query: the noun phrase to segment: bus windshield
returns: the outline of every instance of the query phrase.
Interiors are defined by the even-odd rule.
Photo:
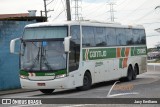
[[[56,26],[52,27],[38,27],[26,28],[24,31],[23,39],[25,40],[29,40],[33,39],[31,40],[44,39],[52,39],[56,38],[58,39],[63,38],[67,36],[67,26]]]
[[[26,42],[22,43],[21,50],[23,54],[21,56],[21,68],[22,70],[31,71],[51,71],[63,69],[66,69],[66,55],[64,51],[64,48],[63,41],[45,41],[41,42]]]
[[[64,51],[64,43],[63,45],[64,37],[68,36],[67,35],[67,27],[63,27],[65,26],[61,27],[44,27],[30,28],[26,28],[24,32],[23,41],[21,45],[21,54],[22,52],[21,59],[21,68],[22,70],[31,71],[51,71],[63,69],[66,69],[66,54]]]

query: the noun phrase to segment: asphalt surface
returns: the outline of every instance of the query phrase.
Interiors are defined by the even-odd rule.
[[[160,107],[160,105],[158,104],[140,104],[141,100],[143,101],[143,99],[148,98],[148,100],[155,100],[151,98],[160,98],[160,67],[158,64],[157,66],[149,65],[148,68],[148,72],[145,73],[138,76],[137,75],[137,79],[130,82],[120,82],[115,85],[111,91],[111,88],[116,81],[105,82],[93,85],[91,89],[86,91],[77,91],[76,89],[64,90],[55,90],[55,92],[53,94],[49,95],[42,94],[42,93],[38,91],[26,92],[11,94],[1,95],[0,98],[24,98],[22,99],[33,98],[37,99],[46,98],[50,98],[47,100],[53,100],[53,98],[60,98],[60,100],[65,102],[65,99],[63,98],[71,99],[69,98],[73,98],[73,100],[77,98],[82,98],[82,100],[85,98],[110,98],[110,99],[114,98],[118,98],[123,99],[124,102],[129,101],[128,99],[134,98],[135,102],[140,102],[137,104],[114,104],[114,101],[113,104],[71,104],[52,104],[40,105],[42,104],[34,105],[20,105],[0,105],[0,107],[24,107],[24,106],[28,107],[32,106],[37,107]],[[141,98],[140,101],[136,98]],[[160,99],[158,99],[158,103],[159,101]]]

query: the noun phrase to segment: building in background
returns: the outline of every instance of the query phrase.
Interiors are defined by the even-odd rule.
[[[29,13],[11,14],[0,14],[0,90],[12,89],[19,88],[20,88],[19,73],[19,57],[16,55],[10,54],[9,48],[10,44],[10,42],[12,39],[20,37],[22,35],[24,26],[28,24],[40,22],[43,22],[47,20],[47,18],[45,17],[36,16],[35,13],[36,12],[34,9],[33,11],[29,11]],[[19,47],[15,47],[18,49],[19,49]]]

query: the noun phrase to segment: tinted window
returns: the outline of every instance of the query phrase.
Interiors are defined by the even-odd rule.
[[[72,39],[71,37],[70,47],[70,51],[72,51],[68,54],[70,54],[69,59],[69,70],[70,72],[78,69],[79,65],[80,50],[80,26],[71,26],[71,35]]]
[[[141,39],[140,43],[142,44],[146,44],[146,42],[145,31],[143,30],[139,30]]]
[[[134,44],[140,44],[141,40],[140,33],[139,35],[139,30],[135,29],[133,29],[134,42]]]
[[[116,28],[116,33],[117,41],[117,45],[126,45],[126,36],[125,29],[120,28]]]
[[[106,29],[106,33],[105,37],[107,41],[107,45],[110,46],[115,46],[116,44],[117,39],[116,36],[115,32],[115,28],[104,28]]]
[[[143,29],[139,29],[123,28],[115,28],[99,27],[84,27],[82,28],[83,32],[83,47],[91,47],[95,46],[99,47],[112,46],[131,45],[146,44],[146,42],[145,31]]]
[[[107,43],[105,31],[106,29],[102,27],[94,27],[94,31],[95,37],[96,46],[105,46],[107,45],[106,41]]]
[[[59,38],[63,38],[67,36],[67,28],[69,27],[65,26],[56,26],[58,27],[54,26],[56,27],[39,27],[31,28],[27,28],[24,30],[24,34],[23,39],[27,40],[32,39],[46,39]]]
[[[126,44],[129,45],[133,45],[134,43],[134,41],[132,33],[132,29],[125,29],[126,37]]]
[[[82,38],[83,42],[82,43],[83,47],[90,47],[95,46],[95,41],[94,32],[94,28],[92,27],[87,26],[83,26],[82,29]]]

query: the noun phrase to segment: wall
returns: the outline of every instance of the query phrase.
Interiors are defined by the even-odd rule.
[[[26,24],[35,23],[35,21],[0,21],[0,90],[12,89],[16,88],[20,88],[19,73],[19,57],[18,55],[10,54],[9,49],[10,41],[13,39],[21,36],[23,32],[23,29]],[[18,49],[19,47],[20,46],[15,47]]]

